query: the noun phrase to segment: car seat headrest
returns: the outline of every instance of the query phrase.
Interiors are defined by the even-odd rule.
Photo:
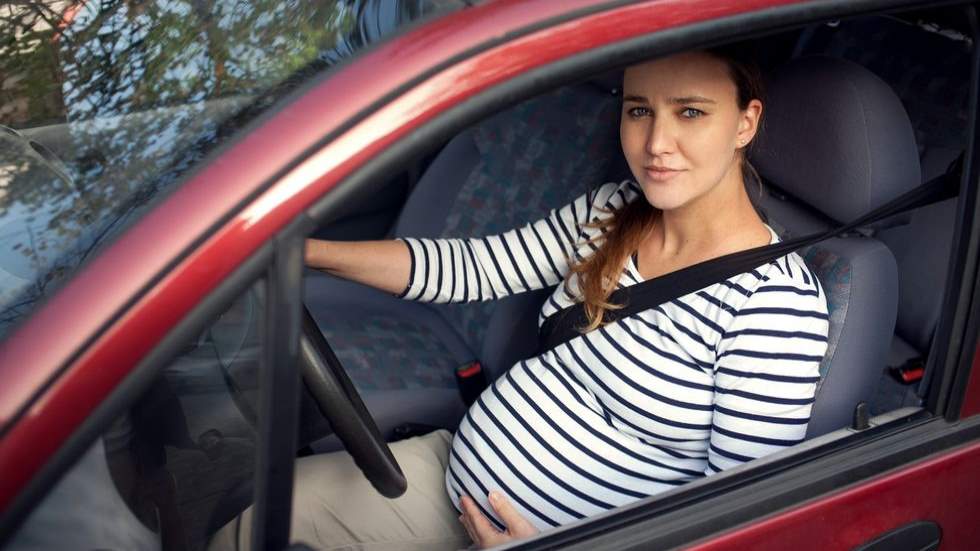
[[[810,205],[838,222],[850,221],[919,185],[921,180],[918,152],[911,123],[898,97],[886,83],[865,68],[845,60],[816,56],[797,59],[777,71],[769,81],[762,128],[750,152],[751,160],[761,175],[775,186]]]

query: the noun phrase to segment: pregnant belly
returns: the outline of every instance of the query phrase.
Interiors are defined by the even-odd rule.
[[[700,476],[704,468],[703,457],[679,458],[617,430],[608,423],[601,409],[559,381],[549,380],[548,372],[522,363],[503,376],[480,397],[464,418],[454,438],[446,481],[450,496],[457,505],[460,494],[471,495],[492,519],[493,512],[486,499],[488,491],[496,490],[508,496],[522,514],[541,529],[572,522],[668,489]]]

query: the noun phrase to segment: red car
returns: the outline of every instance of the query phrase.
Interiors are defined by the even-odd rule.
[[[737,42],[752,51],[770,84],[762,144],[751,154],[767,186],[751,195],[783,237],[831,229],[926,183],[947,183],[951,197],[829,239],[800,251],[828,293],[832,335],[807,440],[791,448],[514,544],[521,549],[980,549],[980,349],[977,345],[979,248],[977,126],[980,25],[975,4],[900,0],[621,0],[270,2],[23,2],[4,7],[0,163],[0,544],[14,549],[202,549],[214,532],[252,503],[259,503],[253,537],[265,548],[286,548],[295,457],[347,448],[380,493],[396,497],[406,484],[385,442],[458,423],[477,371],[492,379],[535,348],[537,314],[546,291],[485,304],[442,307],[399,299],[302,269],[303,238],[372,239],[394,236],[486,235],[522,224],[601,183],[627,176],[617,138],[621,70],[643,58]]]

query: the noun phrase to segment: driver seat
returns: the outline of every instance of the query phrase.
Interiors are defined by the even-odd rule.
[[[484,120],[458,134],[438,154],[411,193],[393,229],[392,236],[430,237],[471,237],[500,233],[546,215],[550,210],[565,205],[592,187],[624,175],[618,136],[619,87],[621,80],[618,76],[571,85],[527,101]],[[532,355],[537,347],[536,315],[549,290],[526,293],[491,302],[436,306],[401,300],[378,290],[310,270],[304,279],[306,305],[354,383],[384,436],[390,435],[393,428],[408,423],[455,429],[465,410],[454,376],[455,369],[479,360],[490,381],[520,359]],[[340,448],[337,439],[332,437],[312,445],[317,452]]]

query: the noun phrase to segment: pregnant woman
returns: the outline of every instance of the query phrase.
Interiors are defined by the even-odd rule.
[[[606,511],[799,443],[804,438],[828,336],[827,304],[820,284],[798,255],[792,254],[646,311],[610,322],[610,294],[618,288],[651,279],[713,258],[779,241],[751,204],[746,183],[758,180],[744,154],[759,128],[764,104],[757,69],[723,50],[684,53],[631,66],[625,71],[620,140],[634,180],[603,185],[541,220],[503,234],[476,239],[410,239],[357,243],[308,240],[307,265],[391,292],[409,300],[446,303],[485,300],[559,284],[541,310],[541,320],[574,303],[584,303],[588,320],[580,337],[514,365],[474,402],[453,436],[444,430],[391,445],[410,485],[405,495],[390,501],[376,494],[345,453],[306,457],[297,462],[291,539],[325,549],[424,549],[492,546]],[[228,548],[248,539],[249,510],[216,535],[212,547]]]

